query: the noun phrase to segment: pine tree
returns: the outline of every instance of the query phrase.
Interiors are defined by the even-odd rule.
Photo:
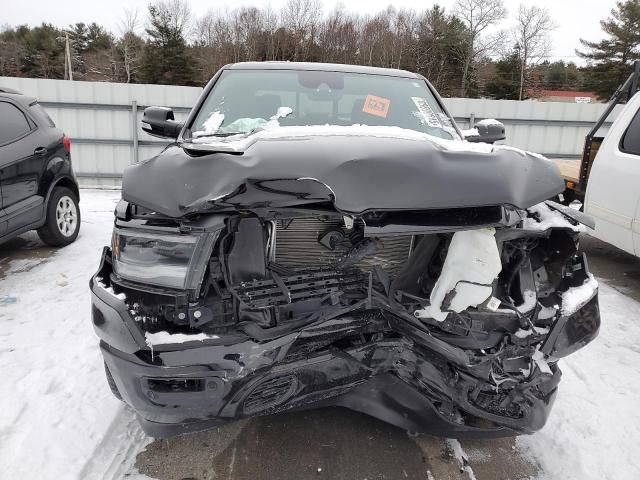
[[[608,99],[630,73],[633,61],[640,59],[640,0],[618,1],[607,20],[601,21],[602,28],[608,37],[598,42],[593,42],[582,39],[580,41],[587,51],[575,51],[579,56],[593,62],[589,67],[585,86],[596,92],[601,99]]]
[[[30,29],[27,25],[18,27],[17,32],[17,36],[23,46],[24,57],[22,70],[26,76],[42,78],[63,78],[64,64],[64,44],[62,40],[64,37],[64,32],[50,24],[43,23],[39,26]]]
[[[496,99],[519,100],[521,58],[518,45],[513,50],[495,63],[494,67],[495,69],[493,77],[487,84],[484,90],[484,95]]]
[[[150,27],[146,29],[149,39],[146,45],[142,66],[142,76],[145,83],[183,85],[194,85],[194,78],[193,61],[189,53],[185,36],[190,19],[190,12],[187,4],[179,0],[162,1],[149,5],[149,17]]]

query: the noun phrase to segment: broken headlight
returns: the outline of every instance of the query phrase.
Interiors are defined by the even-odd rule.
[[[177,289],[184,289],[189,287],[189,281],[190,265],[194,258],[201,237],[192,235],[150,233],[131,230],[114,229],[112,244],[113,268],[115,274],[126,280]]]

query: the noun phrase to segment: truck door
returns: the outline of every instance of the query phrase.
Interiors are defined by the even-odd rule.
[[[640,201],[640,95],[635,95],[623,110],[612,126],[601,147],[591,169],[585,201],[585,211],[596,219],[596,228],[594,236],[632,254],[640,255],[640,244],[634,245],[634,227],[636,236],[640,234],[638,219],[638,212]]]
[[[635,255],[640,257],[640,199],[639,201],[636,210],[635,216],[634,220],[632,224],[632,228],[634,241]],[[638,189],[640,190],[640,185]]]

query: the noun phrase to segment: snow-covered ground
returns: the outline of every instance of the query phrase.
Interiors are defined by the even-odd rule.
[[[600,281],[599,297],[602,325],[598,338],[589,345],[560,362],[563,375],[555,405],[547,424],[543,430],[532,436],[517,438],[517,444],[524,453],[530,455],[536,459],[544,472],[544,478],[572,480],[596,479],[627,480],[640,478],[640,457],[637,452],[640,445],[640,304]]]
[[[120,192],[84,190],[81,195],[82,229],[77,242],[55,253],[42,263],[19,260],[10,263],[9,273],[0,279],[0,297],[15,296],[15,303],[0,303],[0,369],[3,389],[0,399],[0,477],[10,479],[69,479],[120,478],[131,466],[133,459],[145,441],[133,417],[109,392],[104,376],[102,361],[90,320],[89,276],[96,270],[101,249],[110,241],[113,210]],[[540,479],[608,479],[623,480],[639,478],[640,458],[636,453],[640,435],[640,304],[601,282],[600,301],[603,324],[600,335],[592,344],[561,362],[564,375],[555,407],[547,426],[535,435],[517,439],[518,449],[541,466]]]
[[[108,452],[102,451],[103,441],[110,442],[106,435],[111,430],[137,429],[126,421],[132,417],[112,395],[104,379],[103,363],[90,319],[90,294],[87,281],[97,268],[101,249],[110,242],[115,204],[120,197],[119,191],[81,191],[81,205],[82,222],[80,234],[75,243],[52,254],[50,258],[33,267],[27,259],[10,264],[9,271],[0,281],[0,299],[7,296],[15,298],[15,303],[0,304],[0,367],[2,386],[0,400],[0,477],[8,479],[83,479],[92,477],[91,467],[102,468],[89,460],[105,454],[104,463],[110,462]]]

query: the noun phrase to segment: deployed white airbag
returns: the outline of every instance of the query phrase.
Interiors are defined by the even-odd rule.
[[[415,311],[414,315],[419,318],[433,318],[439,321],[445,321],[449,311],[443,312],[441,309],[446,298],[451,294],[450,302],[447,309],[456,312],[461,312],[472,306],[476,306],[482,303],[492,295],[492,283],[497,277],[501,270],[501,261],[495,238],[495,229],[490,228],[457,232],[453,235],[441,273],[430,295],[430,305],[423,309]]]

